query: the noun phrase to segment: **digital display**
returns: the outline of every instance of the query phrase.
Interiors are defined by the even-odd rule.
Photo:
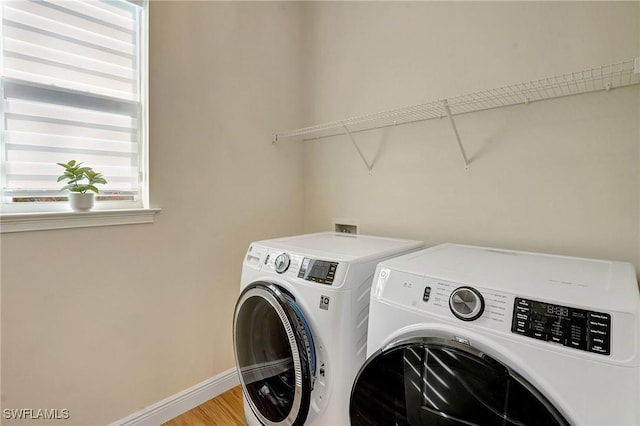
[[[306,280],[323,284],[332,284],[334,279],[338,263],[307,258],[304,258],[297,276]]]
[[[315,261],[311,267],[310,271],[307,273],[305,278],[309,278],[311,277],[319,279],[326,279],[329,271],[330,266],[330,262],[319,261]]]
[[[546,309],[546,313],[549,314],[558,316],[563,317],[568,317],[569,313],[569,308],[555,305],[548,304]]]
[[[538,315],[539,319],[545,318],[545,321],[550,321],[564,318],[569,316],[569,308],[567,307],[556,305],[540,302],[531,302],[530,307],[532,312]]]

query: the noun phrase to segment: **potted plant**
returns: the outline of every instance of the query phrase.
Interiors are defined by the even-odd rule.
[[[99,193],[99,189],[95,185],[108,183],[104,178],[101,173],[96,172],[90,167],[82,167],[82,163],[78,163],[74,160],[71,160],[67,163],[56,163],[65,169],[64,173],[58,177],[57,182],[68,180],[67,184],[60,191],[69,190],[69,199],[70,205],[73,211],[82,212],[90,211],[93,207],[95,202],[95,194]]]

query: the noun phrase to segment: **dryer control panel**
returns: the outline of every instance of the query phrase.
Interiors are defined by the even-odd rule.
[[[610,314],[585,310],[516,297],[515,301],[511,331],[514,333],[559,344],[577,349],[604,355],[610,355],[611,341],[611,318]]]

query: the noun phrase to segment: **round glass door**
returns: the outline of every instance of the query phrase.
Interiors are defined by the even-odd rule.
[[[350,412],[352,426],[379,424],[383,425],[497,425],[514,426],[565,425],[569,424],[552,404],[536,389],[513,370],[488,356],[466,345],[447,340],[422,338],[401,342],[390,348],[374,354],[360,370],[352,390]]]
[[[294,299],[275,285],[264,282],[257,282],[246,288],[242,293],[236,305],[234,320],[234,342],[236,361],[244,394],[256,417],[265,425],[294,425],[303,424],[307,417],[313,376],[315,372],[315,353],[310,329]]]

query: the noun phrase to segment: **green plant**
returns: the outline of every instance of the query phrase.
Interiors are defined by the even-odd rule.
[[[81,167],[83,163],[78,163],[74,160],[71,160],[67,163],[56,163],[65,169],[64,174],[58,177],[57,181],[68,180],[68,184],[61,188],[61,191],[68,190],[71,192],[84,193],[91,191],[99,194],[99,189],[94,185],[99,184],[106,184],[107,182],[104,178],[101,173],[96,172],[90,167]]]

